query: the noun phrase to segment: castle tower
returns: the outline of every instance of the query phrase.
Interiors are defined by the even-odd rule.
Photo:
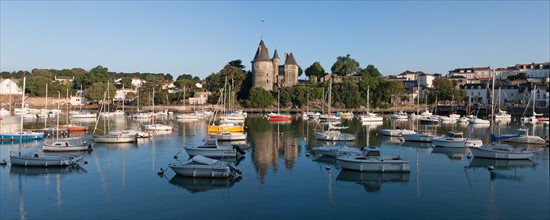
[[[275,77],[274,73],[272,60],[270,59],[268,54],[268,50],[263,41],[261,40],[254,58],[252,62],[252,79],[253,83],[252,87],[263,87],[265,90],[272,91]]]
[[[281,82],[279,80],[279,57],[276,49],[275,51],[272,60],[273,65],[274,77],[274,83],[276,83],[280,86],[282,86]]]
[[[283,68],[284,78],[284,82],[281,84],[286,87],[290,87],[296,85],[298,82],[298,73],[299,67],[296,61],[292,52],[287,56],[285,56],[285,63]]]

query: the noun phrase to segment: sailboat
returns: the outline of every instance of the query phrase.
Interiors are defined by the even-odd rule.
[[[275,113],[269,114],[269,121],[272,122],[280,122],[278,123],[290,122],[291,120],[291,115],[287,114],[280,114],[280,97],[279,93],[280,87],[277,92],[278,97],[277,104],[277,112],[278,113],[274,114]]]
[[[524,116],[520,118],[520,120],[522,123],[526,123],[535,124],[544,121],[548,121],[548,118],[543,118],[542,116],[544,115],[541,113],[536,113],[535,110],[535,102],[536,102],[535,98],[535,94],[536,86],[533,88],[532,95],[532,99],[529,100],[533,102],[532,108],[533,110],[533,115],[529,117]],[[527,111],[527,106],[526,109]]]
[[[87,150],[91,151],[91,144],[89,144],[85,141],[84,140],[83,142],[81,138],[78,138],[79,142],[74,144],[73,140],[75,140],[70,138],[66,139],[59,139],[59,115],[57,115],[56,120],[57,121],[56,126],[55,133],[56,131],[56,138],[54,142],[48,143],[44,143],[43,146],[43,150],[46,151],[83,151]],[[58,107],[57,107],[59,110],[59,103],[58,101]]]
[[[353,134],[347,133],[343,133],[331,124],[331,113],[330,109],[331,105],[331,95],[332,81],[332,77],[329,82],[328,105],[328,114],[329,128],[325,131],[319,132],[315,132],[315,136],[318,140],[337,141],[351,141],[355,140],[355,135]],[[348,127],[343,127],[340,129],[346,128]]]
[[[369,112],[370,100],[370,85],[367,89],[367,109],[365,114],[360,116],[361,121],[364,122],[382,122],[383,120],[383,118],[374,113]]]
[[[183,106],[183,113],[181,114],[176,115],[176,119],[180,119],[188,121],[195,121],[199,119],[199,115],[195,113],[190,113],[192,114],[185,113],[185,109],[186,93],[186,86],[184,86],[183,91],[183,100],[182,98]]]
[[[83,159],[85,155],[76,156],[76,155],[55,154],[47,155],[42,152],[38,152],[25,154],[21,154],[20,150],[23,138],[23,134],[20,134],[19,151],[17,153],[10,151],[10,164],[17,166],[41,166],[45,167],[50,166],[67,166],[76,164]],[[22,97],[24,96],[26,77],[23,77],[23,91]],[[20,123],[21,130],[23,130],[23,118],[22,116]],[[24,104],[25,99],[23,97],[22,100],[22,106],[26,106]]]
[[[498,103],[497,101],[499,107],[498,108],[498,113],[494,115],[495,119],[498,120],[511,120],[511,116],[507,111],[501,110],[500,106],[501,98],[501,88],[499,88],[498,101]]]
[[[111,134],[99,135],[95,135],[95,134],[99,120],[97,120],[94,129],[93,133],[93,138],[94,142],[99,143],[132,143],[137,142],[137,135],[130,135],[125,133]],[[107,94],[107,92],[105,92],[101,108],[100,109],[100,113],[104,106],[105,102],[105,98]],[[109,124],[108,122],[107,130],[109,130]]]
[[[173,127],[172,126],[158,123],[155,123],[155,117],[153,117],[153,123],[148,125],[145,125],[143,126],[144,130],[149,131],[155,132],[158,131],[172,131],[173,129]],[[154,111],[154,99],[155,91],[153,87],[153,100],[152,98],[153,104],[153,113]]]
[[[82,104],[80,104],[80,110],[78,111],[73,111],[69,112],[69,115],[74,119],[80,119],[84,118],[89,119],[96,119],[96,114],[91,113],[85,110],[82,110]],[[82,86],[81,84],[80,96],[80,100],[84,100],[83,99],[82,93],[83,94]]]
[[[74,132],[84,132],[88,131],[88,127],[79,125],[69,124],[69,103],[67,103],[67,116],[66,120],[67,124],[63,126],[62,125],[62,129],[65,129],[69,131],[69,133]],[[67,87],[66,94],[67,100],[69,100],[69,96],[68,85]]]
[[[208,134],[218,133],[223,132],[228,132],[235,133],[233,132],[242,133],[244,132],[244,125],[241,123],[244,122],[244,113],[243,116],[242,122],[227,122],[228,118],[223,115],[219,117],[220,121],[225,120],[227,121],[223,123],[219,123],[217,126],[215,123],[216,115],[221,113],[218,112],[220,111],[217,107],[214,111],[213,117],[210,119],[209,124],[207,130]],[[225,112],[225,103],[221,101],[225,100],[225,93],[227,85],[227,77],[225,80],[224,87],[221,92],[221,95],[216,106],[222,105],[224,109],[223,111]],[[236,117],[241,118],[240,114],[237,114]]]

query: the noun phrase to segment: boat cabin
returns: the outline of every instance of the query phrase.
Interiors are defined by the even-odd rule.
[[[362,147],[362,155],[367,158],[379,158],[380,156],[380,148],[371,146],[367,146],[369,147]]]
[[[452,138],[463,138],[463,133],[461,132],[449,132],[447,135],[447,137]]]
[[[218,139],[214,138],[207,138],[204,143],[204,145],[197,147],[200,148],[217,148],[218,144]]]

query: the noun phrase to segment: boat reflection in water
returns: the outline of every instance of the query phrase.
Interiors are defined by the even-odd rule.
[[[337,177],[335,181],[353,182],[359,184],[363,186],[367,192],[376,192],[380,191],[382,184],[393,183],[407,184],[409,182],[410,172],[361,172],[344,169],[343,168]]]
[[[77,164],[73,165],[64,167],[36,167],[14,166],[10,166],[10,173],[13,174],[20,174],[24,176],[38,176],[52,174],[60,174],[83,173],[87,173],[87,172],[84,168]]]
[[[434,147],[432,151],[432,153],[443,154],[447,155],[451,160],[463,160],[464,156],[470,154],[470,149],[466,147]]]
[[[481,168],[485,169],[489,167],[490,166],[496,170],[510,170],[518,168],[527,168],[531,167],[531,168],[536,166],[536,163],[531,160],[502,160],[496,159],[480,158],[474,157],[471,161],[468,167],[469,168]]]
[[[174,175],[174,177],[170,179],[170,183],[177,186],[185,189],[191,193],[196,193],[205,192],[210,190],[214,190],[218,189],[223,190],[228,189],[243,178],[240,176],[232,176],[228,178],[200,178],[186,177],[178,175]]]
[[[430,148],[432,147],[432,143],[428,142],[415,142],[405,141],[401,144],[403,147],[407,147],[422,148]]]

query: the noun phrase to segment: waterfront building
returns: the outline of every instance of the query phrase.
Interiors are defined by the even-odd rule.
[[[263,40],[261,40],[253,60],[251,61],[252,65],[252,80],[253,84],[252,87],[261,87],[269,91],[273,90],[276,86],[289,87],[296,85],[298,81],[298,75],[299,67],[294,57],[293,52],[289,54],[285,53],[284,58],[284,64],[279,66],[279,57],[276,49],[271,59],[269,56],[269,52]]]
[[[486,107],[489,103],[489,85],[484,83],[473,83],[471,84],[465,84],[463,87],[467,94],[467,97],[468,103],[473,103],[480,104]]]

